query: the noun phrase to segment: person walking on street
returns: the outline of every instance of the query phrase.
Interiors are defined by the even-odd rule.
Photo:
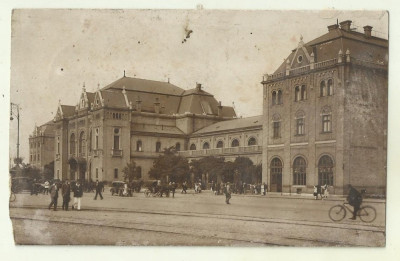
[[[187,183],[185,180],[182,185],[182,189],[181,193],[183,193],[187,194],[187,190],[186,192],[187,188]]]
[[[50,184],[49,181],[46,180],[44,184],[44,194],[48,195],[49,191]]]
[[[57,209],[58,193],[58,185],[59,184],[55,183],[51,186],[50,190],[51,202],[48,208],[49,208],[49,211],[53,205],[54,206],[53,210],[56,211]]]
[[[231,198],[231,187],[229,182],[228,181],[224,187],[226,199],[226,204],[230,204],[229,201]]]
[[[99,182],[97,179],[95,185],[96,193],[94,199],[95,200],[97,200],[97,196],[99,195],[101,199],[102,201],[103,199],[103,197],[101,191],[102,193],[103,187],[104,187],[102,182]]]
[[[71,188],[68,178],[61,187],[63,200],[62,209],[68,211],[68,209],[70,198],[70,192]]]
[[[81,210],[81,199],[83,195],[83,188],[79,181],[79,179],[76,183],[76,186],[74,188],[74,202],[72,208],[73,209]]]

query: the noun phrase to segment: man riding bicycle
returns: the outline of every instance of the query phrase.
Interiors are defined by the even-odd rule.
[[[360,208],[362,201],[362,194],[355,189],[352,185],[348,184],[349,193],[347,197],[347,201],[348,201],[350,205],[354,207],[353,214],[353,216],[349,219],[355,220],[358,212]],[[363,190],[362,192],[364,192]]]

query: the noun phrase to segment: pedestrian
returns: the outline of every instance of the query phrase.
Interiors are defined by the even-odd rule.
[[[327,199],[329,195],[328,187],[326,183],[323,187],[324,191],[323,194],[323,198]]]
[[[317,199],[317,194],[318,196],[317,191],[317,187],[318,186],[314,185],[313,195],[316,201]]]
[[[44,184],[44,194],[48,195],[49,191],[50,184],[49,181],[46,180]]]
[[[221,185],[222,184],[218,183],[217,182],[216,187],[215,195],[219,195],[220,193]]]
[[[317,185],[317,200],[318,198],[318,194],[321,198],[322,201],[322,190],[321,185]]]
[[[181,193],[183,193],[187,194],[187,190],[186,192],[187,188],[187,183],[185,180],[182,185],[182,189]]]
[[[68,211],[69,203],[70,199],[70,195],[71,187],[68,179],[67,179],[62,186],[62,194],[63,200],[62,209],[66,211]]]
[[[97,196],[99,195],[101,199],[102,201],[103,199],[103,197],[101,191],[102,193],[103,187],[103,183],[98,181],[97,179],[95,185],[96,193],[94,199],[95,200],[97,200]]]
[[[176,183],[174,182],[170,182],[170,187],[169,185],[170,189],[171,193],[172,191],[172,197],[174,198],[175,191],[176,187]]]
[[[55,182],[54,182],[50,189],[51,203],[49,205],[48,209],[50,210],[52,206],[54,206],[53,210],[56,211],[57,209],[58,193],[58,184]]]
[[[79,180],[78,179],[74,188],[74,202],[72,208],[73,209],[77,209],[79,211],[81,208],[81,199],[83,195],[83,189],[82,185],[81,185]]]
[[[265,182],[261,184],[261,195],[265,195]]]
[[[226,199],[226,204],[230,204],[229,201],[231,197],[231,187],[229,183],[228,181],[224,187]]]

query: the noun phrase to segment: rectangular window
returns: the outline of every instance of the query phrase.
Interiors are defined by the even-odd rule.
[[[273,122],[273,138],[280,138],[280,122]]]
[[[57,170],[57,179],[61,178],[59,176],[59,170]]]
[[[96,180],[98,177],[98,168],[96,168]]]
[[[57,139],[57,154],[60,154],[60,147],[59,136]]]
[[[37,155],[37,160],[40,161],[40,154]]]
[[[322,116],[323,132],[331,132],[331,115],[324,115]]]
[[[302,118],[298,119],[296,121],[297,128],[296,129],[296,134],[299,135],[304,135],[305,131],[304,130],[304,119]]]
[[[116,167],[114,170],[114,178],[117,179],[118,177],[118,170]]]

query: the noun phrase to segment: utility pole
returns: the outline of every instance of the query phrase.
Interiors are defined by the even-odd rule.
[[[17,119],[17,125],[18,123],[17,132],[17,160],[19,160],[19,145],[20,147],[19,138],[19,125],[20,115],[19,110],[20,112],[20,108],[19,104],[11,103],[10,104],[10,118],[11,122],[14,118],[13,117],[14,115]],[[14,108],[14,112],[13,110]]]

